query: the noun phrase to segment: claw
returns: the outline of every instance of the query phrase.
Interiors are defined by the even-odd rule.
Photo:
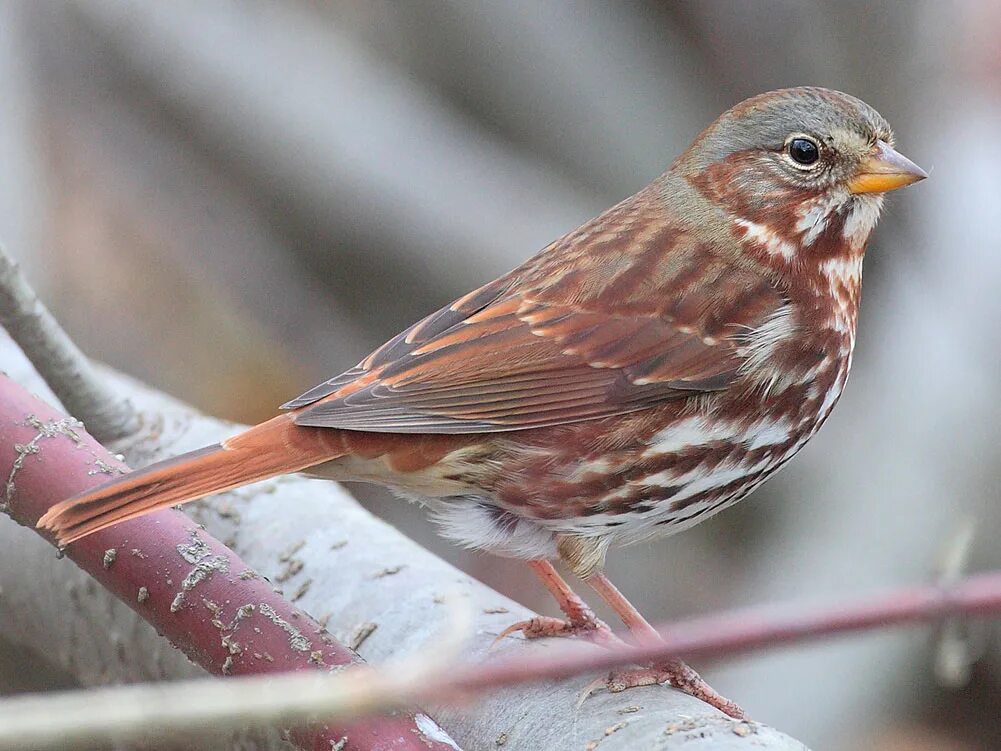
[[[594,613],[581,598],[574,593],[549,561],[535,560],[528,563],[552,594],[567,617],[567,621],[541,616],[514,624],[503,631],[494,642],[494,646],[503,638],[520,630],[528,639],[542,636],[581,636],[600,646],[623,643]],[[611,692],[620,692],[635,687],[667,683],[737,719],[745,719],[745,714],[739,706],[717,693],[691,668],[679,659],[671,659],[653,665],[612,672],[604,679],[593,682],[586,687],[579,698],[578,707],[603,684]],[[640,644],[660,642],[660,637],[653,628],[601,571],[593,572],[586,580],[620,617]]]
[[[658,670],[654,665],[650,667],[615,671],[611,672],[604,683],[610,693],[619,693],[632,688],[647,686],[670,684],[670,676]]]
[[[495,648],[500,641],[514,633],[521,632],[524,638],[529,639],[541,638],[548,636],[574,636],[577,629],[583,630],[582,626],[575,626],[566,620],[545,616],[537,616],[532,618],[511,624],[500,633],[491,644],[491,649]]]
[[[576,710],[580,709],[586,700],[603,688],[608,688],[609,677],[603,678],[596,678],[583,688],[579,694],[575,708]]]
[[[544,616],[537,616],[530,619],[517,622],[504,629],[495,639],[491,645],[491,649],[495,648],[501,640],[520,631],[527,640],[546,637],[577,637],[585,639],[599,646],[605,647],[623,644],[622,640],[618,638],[604,622],[589,614],[576,621]]]
[[[578,710],[588,698],[603,689],[611,693],[619,693],[631,688],[653,685],[660,685],[668,682],[668,676],[664,674],[655,674],[652,668],[636,668],[636,669],[612,671],[607,676],[595,679],[584,688],[579,695],[576,707]]]
[[[603,684],[610,693],[618,693],[632,688],[656,685],[670,685],[704,702],[735,719],[747,719],[746,712],[735,703],[716,692],[691,668],[681,660],[671,660],[667,662],[641,667],[612,671],[603,682],[600,678],[589,686],[586,698],[595,691],[595,684]]]

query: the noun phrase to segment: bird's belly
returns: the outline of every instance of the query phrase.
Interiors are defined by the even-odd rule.
[[[688,528],[746,497],[792,458],[820,428],[839,397],[847,377],[847,366],[784,394],[774,394],[751,409],[744,405],[692,414],[659,415],[662,422],[612,450],[600,450],[581,457],[567,457],[565,464],[552,457],[527,463],[497,495],[502,507],[520,516],[532,517],[542,526],[561,533],[609,537],[616,543],[626,543],[673,534]]]
[[[538,446],[532,449],[536,459],[512,468],[502,487],[451,495],[397,487],[407,497],[421,501],[430,509],[443,534],[458,543],[499,555],[524,559],[557,557],[558,535],[604,538],[610,543],[623,544],[674,534],[703,520],[745,497],[793,456],[812,435],[781,419],[763,418],[743,427],[730,426],[730,437],[721,437],[726,426],[717,422],[712,428],[686,420],[660,432],[645,444],[630,446],[597,458],[570,460],[563,464],[554,455],[542,460]],[[547,462],[543,471],[534,461]]]
[[[772,475],[804,445],[810,434],[786,419],[762,418],[746,425],[710,423],[692,416],[658,432],[643,449],[628,457],[617,471],[622,480],[617,485],[586,500],[580,514],[566,521],[577,534],[607,534],[623,543],[673,534],[690,527],[742,499]]]

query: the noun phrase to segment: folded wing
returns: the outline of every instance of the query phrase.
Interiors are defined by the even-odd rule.
[[[741,339],[786,303],[768,280],[746,269],[708,259],[696,270],[668,265],[639,275],[633,266],[619,268],[644,287],[641,296],[623,294],[612,274],[595,294],[579,295],[567,283],[547,284],[527,276],[510,275],[484,287],[429,316],[383,346],[352,369],[284,406],[301,410],[295,420],[298,425],[380,432],[453,434],[506,431],[548,426],[627,413],[696,393],[726,389],[739,374]]]

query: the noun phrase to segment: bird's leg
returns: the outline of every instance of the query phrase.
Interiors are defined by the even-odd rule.
[[[717,693],[696,671],[678,658],[670,658],[644,667],[617,670],[611,673],[607,682],[608,690],[615,692],[639,686],[667,683],[705,702],[737,720],[747,717],[738,705]],[[662,641],[658,633],[607,577],[602,571],[596,571],[584,579],[594,590],[616,613],[641,645],[653,645]]]
[[[597,618],[589,606],[571,589],[569,585],[557,571],[551,562],[544,560],[532,560],[527,563],[557,602],[567,620],[545,616],[537,616],[531,619],[513,624],[507,628],[498,636],[498,640],[519,631],[527,638],[537,638],[545,636],[581,636],[595,643],[604,645],[622,643],[612,633],[608,626]]]
[[[645,645],[658,644],[661,640],[659,634],[608,578],[603,571],[597,571],[584,579],[587,584],[609,605],[627,627],[638,643]]]

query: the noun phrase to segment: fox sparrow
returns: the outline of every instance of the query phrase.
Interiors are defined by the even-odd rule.
[[[864,252],[886,192],[927,177],[921,169],[895,151],[889,125],[875,110],[852,96],[819,88],[794,88],[755,96],[724,113],[652,184],[550,245],[510,273],[460,298],[405,330],[349,370],[284,405],[286,412],[221,443],[129,474],[53,507],[38,523],[64,544],[125,519],[283,473],[302,472],[325,478],[379,483],[424,503],[449,537],[467,546],[527,560],[557,599],[569,620],[541,618],[511,627],[528,635],[589,632],[592,637],[613,638],[550,563],[559,558],[612,606],[639,640],[656,639],[656,633],[601,572],[608,546],[676,534],[744,498],[796,454],[830,415],[851,369]],[[734,715],[741,710],[714,692],[687,665],[675,660],[613,675],[613,687],[668,681]]]

